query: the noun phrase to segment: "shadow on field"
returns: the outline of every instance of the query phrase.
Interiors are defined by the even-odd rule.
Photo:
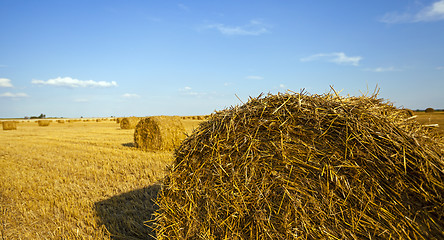
[[[123,143],[122,146],[127,147],[134,148],[135,147],[135,143],[131,142],[127,143]]]
[[[147,223],[149,226],[144,225],[144,222],[154,218],[152,214],[156,211],[157,207],[154,202],[160,189],[160,184],[154,184],[148,187],[121,194],[99,202],[95,202],[95,211],[99,218],[99,224],[103,224],[111,234],[112,238],[117,240],[130,239],[134,240],[145,239],[154,239],[155,233],[151,228],[153,222]]]

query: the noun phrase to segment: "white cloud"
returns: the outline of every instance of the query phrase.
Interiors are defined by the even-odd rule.
[[[248,24],[241,26],[227,26],[223,24],[211,24],[206,26],[205,28],[218,30],[221,33],[225,35],[233,35],[252,36],[256,36],[267,33],[269,32],[268,27],[268,26],[260,21],[256,20],[251,20]]]
[[[280,88],[284,88],[287,87],[283,84],[280,84],[279,86]]]
[[[204,96],[208,94],[203,92],[192,91],[192,88],[188,86],[185,87],[178,90],[180,91],[182,95],[189,96]]]
[[[399,69],[392,67],[379,67],[375,68],[368,68],[364,69],[365,71],[378,72],[386,72],[401,71],[401,69]]]
[[[303,62],[321,60],[335,63],[343,65],[350,65],[357,66],[359,65],[359,61],[363,58],[359,56],[354,56],[352,57],[346,56],[346,54],[342,52],[335,52],[333,53],[321,53],[312,55],[308,57],[302,58],[299,60]]]
[[[114,81],[109,82],[103,81],[83,80],[74,79],[70,77],[57,77],[59,78],[50,79],[46,81],[40,80],[32,80],[33,85],[34,84],[41,85],[46,85],[62,87],[76,88],[80,87],[84,88],[89,87],[100,87],[98,88],[114,87],[118,84]]]
[[[11,83],[10,79],[4,78],[0,78],[0,87],[13,87],[13,85]]]
[[[260,80],[265,79],[261,76],[248,76],[244,78],[247,78],[245,79],[256,80]]]
[[[424,7],[415,13],[415,12],[411,13],[407,12],[402,13],[394,12],[387,13],[382,17],[380,19],[381,22],[394,24],[395,23],[421,22],[427,22],[444,20],[444,0],[434,1],[431,5]]]
[[[444,70],[444,66],[439,66],[435,68],[438,70]]]
[[[430,6],[428,6],[423,9],[419,12],[417,13],[414,20],[417,22],[426,21],[435,21],[444,20],[444,0],[440,0],[440,1],[435,2]]]
[[[8,92],[0,94],[0,97],[15,98],[20,98],[27,97],[29,96],[25,93],[15,93]]]
[[[190,93],[192,89],[191,87],[187,86],[183,87],[185,88],[180,88],[179,91],[181,92]]]
[[[133,98],[140,98],[140,95],[132,93],[126,93],[121,96],[124,98],[130,99]]]

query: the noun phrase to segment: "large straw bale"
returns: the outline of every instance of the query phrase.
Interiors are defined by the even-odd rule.
[[[2,124],[3,130],[16,130],[17,128],[17,121],[2,121]]]
[[[38,120],[37,123],[38,121],[38,126],[49,126],[51,122],[51,120]]]
[[[139,121],[140,121],[140,118],[138,117],[125,117],[127,118],[122,118],[120,122],[120,128],[123,129],[134,129]]]
[[[415,115],[415,112],[414,111],[410,109],[404,108],[403,110],[406,112],[407,116],[411,116],[410,117]]]
[[[165,151],[169,151],[173,150],[180,145],[180,144],[186,137],[185,133],[185,129],[180,119],[180,117],[176,116],[157,116],[153,117],[150,117],[140,120],[135,129],[134,138],[135,146],[144,150],[152,151],[156,150]]]
[[[321,95],[312,95],[305,93],[280,94],[250,99],[248,103],[218,112],[205,122],[176,149],[175,158],[157,199],[159,207],[155,222],[158,239],[444,239],[444,152],[438,137],[407,116],[406,112],[375,96],[341,97],[334,92]]]

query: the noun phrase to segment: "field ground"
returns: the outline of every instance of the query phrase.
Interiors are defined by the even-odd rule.
[[[165,166],[172,162],[172,152],[143,152],[133,147],[133,130],[123,130],[113,121],[105,121],[99,122],[84,122],[62,123],[52,122],[48,127],[40,127],[34,122],[25,122],[19,123],[16,130],[0,131],[0,239],[146,239],[151,230],[142,223],[149,219],[155,207],[150,199],[156,196],[159,189],[158,183],[164,175]],[[182,120],[189,134],[201,121],[192,120]]]
[[[429,124],[437,124],[440,126],[439,127],[435,129],[442,135],[444,136],[444,111],[435,111],[434,113],[416,112],[413,113],[417,116],[416,119],[419,122],[426,125]]]
[[[48,127],[39,127],[36,122],[20,122],[16,130],[0,131],[0,239],[147,239],[152,230],[142,223],[149,220],[155,208],[151,199],[155,197],[159,189],[159,183],[164,175],[164,169],[172,160],[172,152],[143,152],[133,147],[133,130],[123,130],[113,121],[66,122],[62,123],[52,122]],[[444,134],[444,111],[431,114],[416,112],[418,121],[424,124],[438,123],[441,127],[437,130]],[[201,122],[196,120],[182,120],[189,134]]]

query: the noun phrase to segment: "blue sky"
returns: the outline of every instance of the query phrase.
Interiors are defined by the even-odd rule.
[[[247,101],[249,96],[255,97],[262,93],[306,90],[310,93],[321,94],[329,91],[330,85],[343,94],[357,95],[380,88],[380,97],[393,102],[396,106],[415,109],[444,108],[444,0],[426,1],[395,0],[385,1],[292,1],[288,0],[250,1],[229,0],[225,1],[135,1],[85,1],[44,1],[0,0],[0,117],[22,117],[43,114],[59,117],[81,117],[176,115],[192,115],[205,114]]]

